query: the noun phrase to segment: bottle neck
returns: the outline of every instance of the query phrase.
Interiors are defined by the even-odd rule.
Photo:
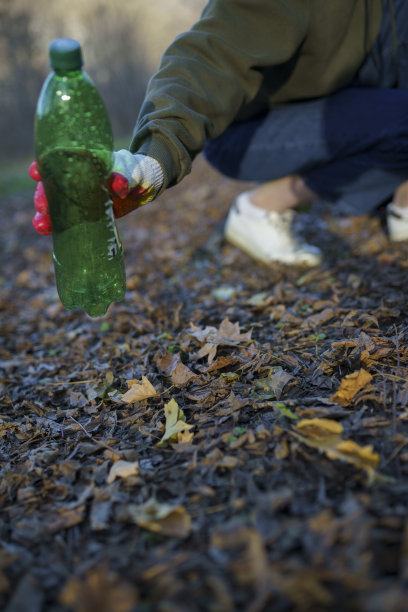
[[[78,76],[82,73],[82,69],[80,67],[79,69],[71,70],[53,69],[56,76],[59,77],[74,77]]]

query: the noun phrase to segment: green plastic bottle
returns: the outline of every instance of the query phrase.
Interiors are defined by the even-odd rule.
[[[92,81],[82,68],[82,54],[80,44],[73,39],[57,39],[51,43],[49,50],[52,71],[44,82],[37,105],[34,134],[37,165],[42,179],[51,214],[53,242],[53,257],[57,288],[61,301],[67,309],[82,308],[92,317],[103,316],[111,302],[124,299],[126,281],[123,254],[113,215],[112,204],[106,184],[113,165],[113,140],[110,122],[102,100]]]

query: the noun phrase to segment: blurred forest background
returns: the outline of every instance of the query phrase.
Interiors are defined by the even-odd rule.
[[[48,45],[51,40],[61,37],[70,37],[79,40],[83,48],[85,69],[97,86],[105,102],[111,119],[115,140],[124,140],[123,147],[129,142],[148,80],[157,67],[163,52],[176,35],[187,29],[198,19],[206,0],[34,0],[0,0],[0,175],[7,172],[7,166],[17,160],[30,159],[34,152],[33,133],[33,122],[36,104],[42,84],[49,71],[48,60]]]

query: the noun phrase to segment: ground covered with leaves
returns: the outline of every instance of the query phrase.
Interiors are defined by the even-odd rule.
[[[155,203],[119,221],[125,249],[128,287],[125,302],[113,306],[105,318],[95,319],[62,309],[56,294],[49,239],[36,236],[31,228],[31,194],[17,194],[3,202],[2,231],[0,382],[1,399],[0,550],[0,607],[8,612],[26,611],[125,612],[335,611],[404,612],[408,605],[408,319],[406,311],[408,244],[389,245],[380,218],[335,219],[322,204],[300,214],[308,237],[325,250],[325,264],[314,269],[260,266],[222,240],[222,223],[233,197],[245,186],[220,177],[200,159],[189,177]]]

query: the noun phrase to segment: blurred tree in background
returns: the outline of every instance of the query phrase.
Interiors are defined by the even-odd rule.
[[[36,103],[44,79],[49,71],[48,62],[48,45],[51,40],[61,37],[70,37],[79,40],[83,48],[85,68],[97,86],[106,104],[112,123],[115,138],[130,138],[149,77],[156,69],[162,53],[175,36],[191,26],[198,18],[206,0],[94,0],[0,0],[0,163],[14,159],[29,158],[33,153],[33,122]]]

